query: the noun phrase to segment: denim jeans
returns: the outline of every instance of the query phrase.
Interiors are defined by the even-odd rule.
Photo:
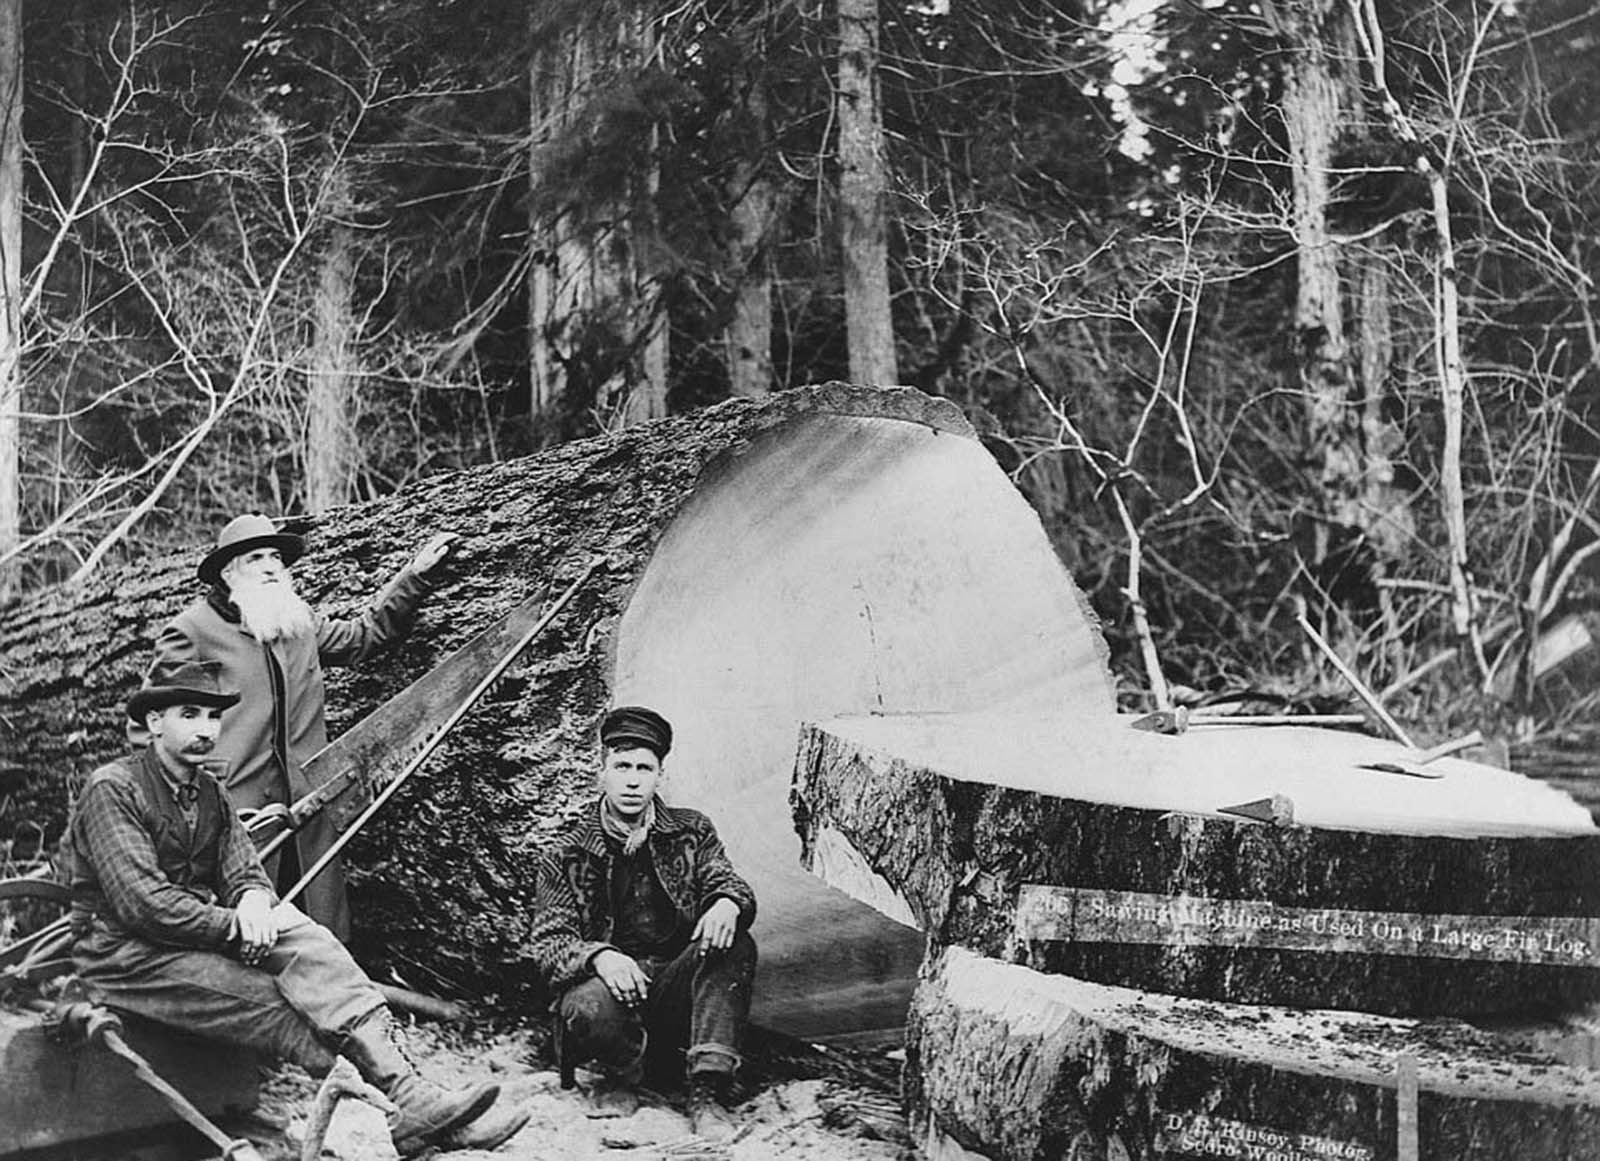
[[[276,944],[259,966],[248,966],[220,952],[154,944],[113,930],[98,920],[74,948],[76,973],[94,999],[108,1007],[215,1040],[257,1049],[300,1065],[314,1076],[325,1075],[346,1032],[385,1001],[334,935],[289,905],[279,911],[282,926]]]
[[[701,957],[693,945],[673,959],[642,959],[637,962],[651,981],[648,998],[637,1010],[619,1003],[596,976],[565,991],[556,1004],[564,1055],[576,1062],[592,1061],[609,1074],[635,1081],[648,1055],[656,1065],[674,1062],[677,1051],[685,1052],[688,1076],[700,1073],[731,1073],[740,1063],[739,1048],[748,1015],[757,960],[757,947],[748,932],[739,932],[730,948]]]

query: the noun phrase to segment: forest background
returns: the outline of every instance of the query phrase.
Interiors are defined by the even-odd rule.
[[[0,0],[0,590],[12,597],[84,576],[107,561],[203,541],[239,511],[292,516],[388,493],[425,474],[503,459],[652,417],[826,380],[912,385],[959,402],[1028,498],[1105,622],[1128,703],[1244,687],[1301,701],[1345,693],[1297,626],[1302,606],[1399,712],[1441,725],[1457,717],[1528,738],[1582,722],[1600,701],[1590,682],[1535,693],[1541,640],[1596,605],[1599,344],[1594,282],[1600,238],[1600,15],[1587,0],[919,0],[255,0]]]

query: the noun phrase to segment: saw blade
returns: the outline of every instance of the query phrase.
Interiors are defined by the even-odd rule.
[[[433,733],[471,693],[480,680],[540,620],[548,589],[524,601],[312,756],[303,769],[314,790],[291,807],[296,826],[323,808],[335,826],[342,827],[424,747]]]

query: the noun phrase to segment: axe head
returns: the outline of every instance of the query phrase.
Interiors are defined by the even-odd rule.
[[[1288,826],[1293,824],[1294,818],[1293,801],[1285,795],[1275,794],[1269,797],[1218,808],[1220,813],[1246,818],[1278,826]]]
[[[1187,707],[1179,706],[1175,708],[1155,711],[1136,718],[1129,724],[1135,729],[1163,734],[1174,735],[1185,733],[1189,724],[1189,712]]]

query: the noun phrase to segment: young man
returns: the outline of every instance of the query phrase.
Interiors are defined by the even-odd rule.
[[[216,662],[175,666],[159,683],[147,682],[128,702],[127,715],[141,724],[150,741],[143,751],[95,770],[76,802],[61,853],[73,892],[74,966],[89,995],[100,1004],[206,1037],[254,1048],[295,1062],[317,1077],[327,1073],[339,1053],[395,1104],[390,1133],[401,1157],[470,1139],[481,1148],[500,1144],[528,1119],[498,1118],[500,1129],[510,1129],[491,1143],[468,1127],[496,1102],[497,1085],[449,1092],[418,1075],[382,996],[333,935],[277,896],[220,782],[204,768],[215,748],[224,711],[238,703],[238,693],[223,690]]]
[[[737,1130],[725,1108],[749,1011],[757,953],[749,931],[757,906],[749,884],[734,870],[709,819],[695,810],[669,807],[655,794],[672,741],[671,724],[651,709],[624,706],[608,712],[601,725],[600,794],[540,858],[536,870],[537,907],[527,950],[556,999],[558,1051],[568,1063],[595,1062],[606,1079],[593,1094],[602,1114],[625,1115],[637,1106],[633,1091],[647,1062],[676,1063],[675,1053],[684,1052],[694,1132],[711,1140],[726,1140]]]
[[[327,742],[323,665],[354,665],[408,633],[418,604],[429,588],[427,577],[448,555],[453,536],[437,535],[398,573],[363,616],[347,621],[324,619],[297,594],[288,568],[304,553],[301,537],[279,531],[266,515],[243,515],[223,527],[215,548],[199,563],[198,574],[211,590],[165,626],[158,637],[151,677],[159,679],[177,665],[196,660],[219,662],[225,686],[242,692],[242,702],[228,713],[216,750],[230,796],[239,810],[256,811],[273,804],[289,805],[313,789],[303,774],[303,764]],[[305,910],[344,941],[349,935],[349,914],[341,864],[336,860],[306,888]],[[337,820],[320,816],[311,820],[268,870],[285,887],[324,852],[338,834]]]

